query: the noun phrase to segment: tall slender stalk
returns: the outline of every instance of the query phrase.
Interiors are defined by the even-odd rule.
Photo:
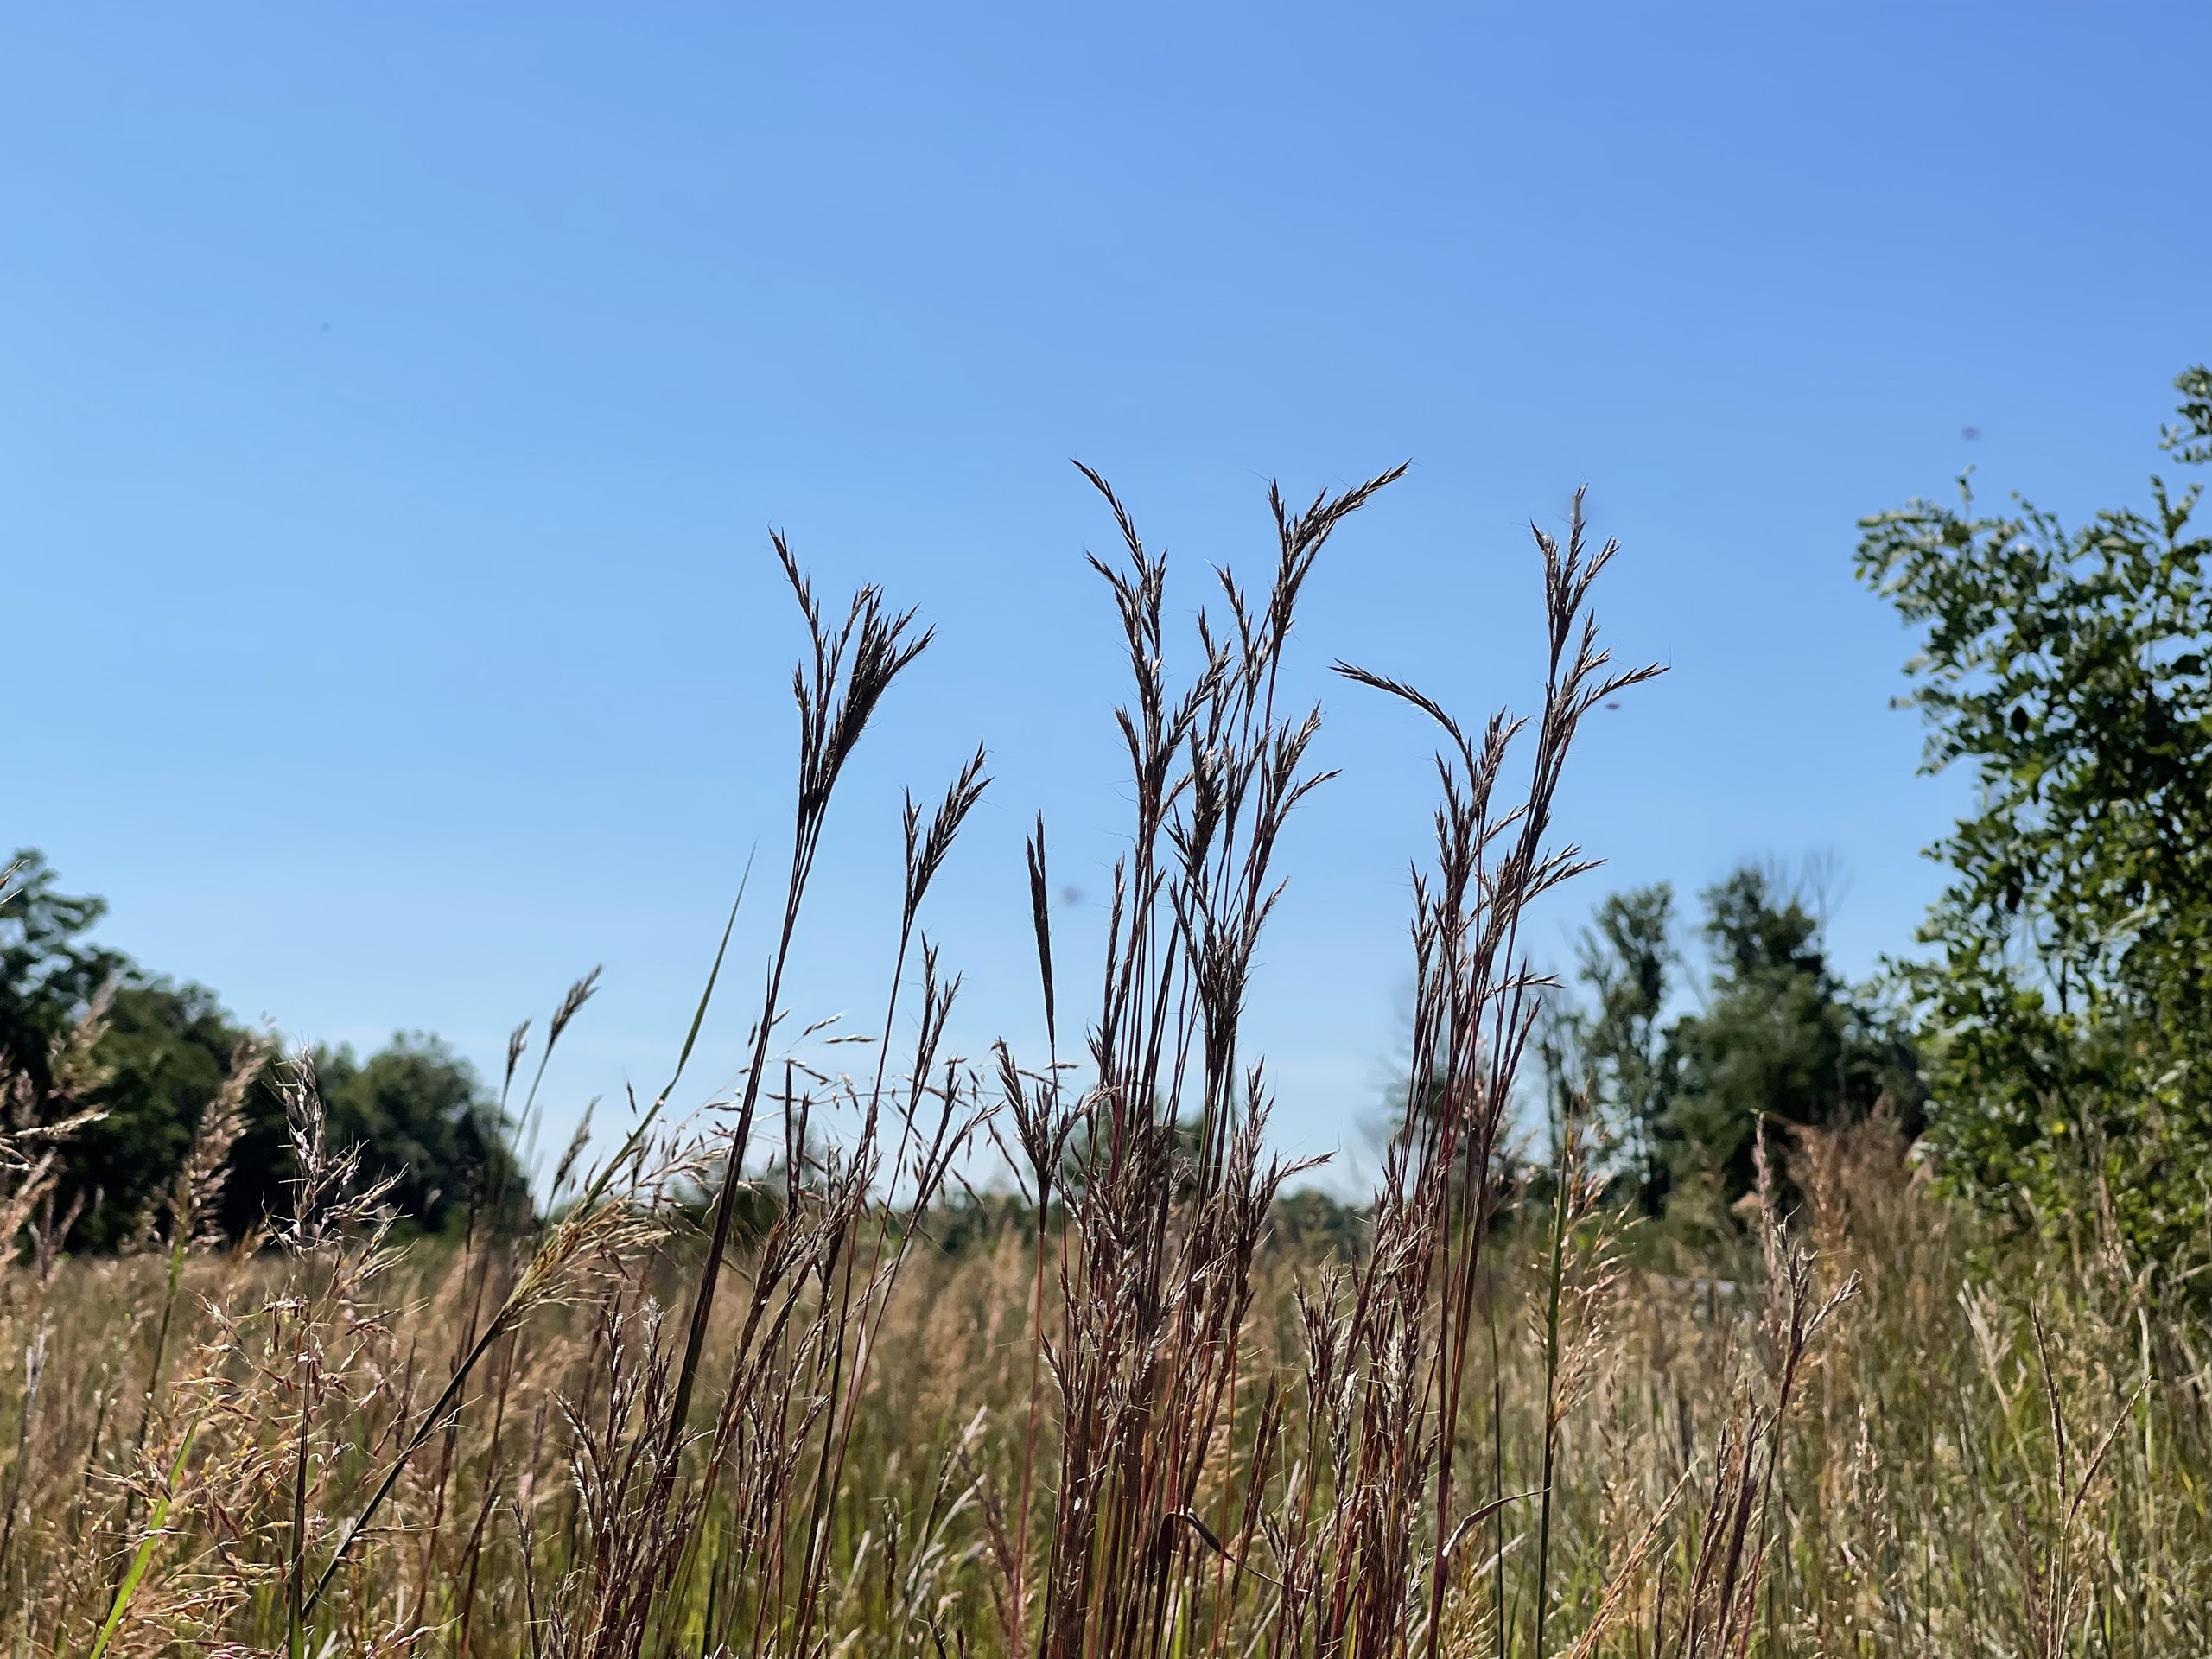
[[[1547,1264],[1544,1339],[1543,1419],[1539,1535],[1536,1560],[1534,1652],[1536,1659],[1543,1659],[1549,1609],[1549,1578],[1560,1409],[1560,1317],[1573,1166],[1572,1118],[1561,1119],[1554,1169],[1550,1243]]]
[[[812,645],[811,674],[803,666],[793,677],[801,729],[798,785],[791,855],[782,921],[758,1019],[735,1128],[732,1134],[669,1417],[661,1462],[671,1477],[684,1430],[731,1230],[772,1035],[779,1020],[782,987],[801,906],[838,778],[889,685],[931,643],[931,631],[908,638],[914,613],[887,613],[876,588],[859,590],[841,627],[827,629],[809,584],[780,532],[773,545],[807,624]]]

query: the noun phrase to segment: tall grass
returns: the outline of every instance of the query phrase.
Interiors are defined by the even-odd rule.
[[[1538,536],[1546,645],[1541,701],[1528,721],[1464,725],[1442,705],[1381,672],[1344,668],[1441,734],[1436,849],[1415,882],[1408,1107],[1382,1159],[1360,1248],[1340,1255],[1282,1226],[1264,1073],[1240,1037],[1256,953],[1319,714],[1279,696],[1298,596],[1342,520],[1397,474],[1296,509],[1273,497],[1275,568],[1264,592],[1222,578],[1179,669],[1166,626],[1167,572],[1102,479],[1122,546],[1098,561],[1127,645],[1132,690],[1121,714],[1134,820],[1094,984],[1064,976],[1047,900],[1046,826],[1027,852],[1046,1045],[982,1059],[946,1047],[957,982],[922,930],[932,879],[986,785],[982,754],[902,825],[907,874],[871,1066],[825,1078],[791,1051],[781,982],[840,778],[893,683],[931,642],[867,589],[829,614],[779,542],[807,637],[795,689],[801,744],[785,888],[736,1097],[700,1134],[670,1119],[706,1008],[695,1013],[671,1081],[595,1165],[581,1141],[561,1162],[553,1219],[524,1234],[391,1245],[375,1187],[327,1143],[313,1068],[285,1063],[297,1170],[292,1212],[243,1240],[207,1233],[232,1113],[212,1109],[175,1191],[122,1258],[64,1260],[42,1209],[98,1010],[56,1058],[44,1128],[22,1122],[0,1149],[0,1219],[24,1247],[0,1270],[0,1641],[14,1653],[1111,1656],[2196,1653],[2212,1647],[2211,1450],[2201,1331],[2114,1251],[1984,1238],[1927,1191],[1885,1119],[1763,1150],[1760,1213],[1742,1236],[1698,1249],[1642,1235],[1606,1203],[1571,1120],[1533,1184],[1509,1154],[1518,1071],[1539,1007],[1526,907],[1586,867],[1551,823],[1580,719],[1652,671],[1613,669],[1589,614],[1612,550]],[[1017,1192],[963,1190],[1001,1152]],[[1807,1197],[1782,1215],[1767,1153]]]

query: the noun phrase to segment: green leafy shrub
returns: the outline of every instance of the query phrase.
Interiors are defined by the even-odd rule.
[[[1980,787],[1976,809],[1930,850],[1953,874],[1920,933],[1935,953],[1904,970],[1931,1035],[1934,1137],[1948,1185],[1981,1203],[2056,1227],[2097,1216],[2146,1267],[2180,1279],[2208,1261],[2208,1168],[2212,1166],[2212,542],[2191,530],[2201,485],[2177,493],[2154,476],[2150,512],[2110,509],[2074,531],[2023,501],[2011,515],[1980,516],[1965,478],[1956,509],[1923,500],[1863,520],[1858,570],[1924,638],[1908,698],[1931,727],[1923,769],[1970,765]],[[2199,366],[2179,376],[2182,423],[2165,429],[2161,445],[2187,466],[2212,461],[2212,373]]]

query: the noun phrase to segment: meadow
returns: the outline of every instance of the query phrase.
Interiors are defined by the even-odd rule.
[[[1668,1229],[1620,1204],[1601,1133],[1563,1101],[1530,1139],[1531,1052],[1548,988],[1526,957],[1526,909],[1586,868],[1552,810],[1583,715],[1655,672],[1609,661],[1589,601],[1613,548],[1538,535],[1548,671],[1529,717],[1469,722],[1388,673],[1342,670],[1439,734],[1437,840],[1409,926],[1415,986],[1403,1113],[1351,1235],[1300,1228],[1294,1170],[1268,1150],[1265,1071],[1238,1030],[1318,716],[1276,700],[1301,583],[1334,527],[1395,476],[1297,507],[1273,501],[1279,554],[1263,592],[1228,579],[1191,652],[1167,639],[1164,568],[1110,494],[1124,545],[1100,567],[1128,641],[1130,832],[1104,962],[1077,978],[1053,947],[1045,825],[1028,848],[1046,1052],[953,1055],[944,1039],[957,990],[920,932],[930,886],[985,785],[982,757],[906,818],[906,882],[878,1038],[845,1076],[791,1058],[781,981],[842,767],[925,636],[872,589],[828,609],[783,552],[808,635],[795,685],[801,744],[780,931],[740,1090],[708,1115],[674,1116],[690,1046],[613,1147],[570,1147],[540,1220],[400,1243],[378,1181],[328,1135],[311,1058],[243,1054],[174,1183],[120,1255],[64,1255],[48,1197],[66,1114],[10,1133],[0,1218],[22,1249],[0,1273],[0,1639],[13,1656],[158,1654],[1177,1656],[2179,1655],[2212,1650],[2212,1374],[2186,1290],[2138,1259],[2095,1205],[2030,1230],[1994,1226],[1938,1193],[1891,1114],[1761,1136],[1757,1190],[1723,1228]],[[295,1175],[289,1206],[241,1238],[213,1229],[246,1080],[266,1069],[285,1092]],[[507,1065],[523,1100],[582,995]],[[968,1173],[995,1160],[1009,1190],[976,1193]],[[83,1068],[55,1052],[57,1099]]]

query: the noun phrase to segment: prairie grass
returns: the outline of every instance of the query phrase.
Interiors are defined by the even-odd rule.
[[[1442,734],[1435,856],[1414,884],[1413,1087],[1351,1250],[1286,1225],[1291,1168],[1268,1153],[1265,1071],[1238,1037],[1251,969],[1319,715],[1277,701],[1300,588],[1331,533],[1395,474],[1295,510],[1273,497],[1276,566],[1263,594],[1227,577],[1186,671],[1171,672],[1164,566],[1101,480],[1122,545],[1100,569],[1128,645],[1132,696],[1120,715],[1135,818],[1102,968],[1072,990],[1052,938],[1045,825],[1028,848],[1046,1052],[962,1058],[944,1047],[957,988],[921,929],[930,886],[988,781],[980,752],[938,802],[906,811],[906,883],[877,1043],[861,1075],[827,1077],[790,1054],[781,982],[841,772],[893,683],[930,641],[870,589],[828,613],[779,541],[805,629],[791,855],[743,1085],[716,1116],[671,1121],[711,980],[668,1083],[604,1157],[572,1146],[535,1230],[393,1247],[379,1191],[326,1137],[311,1064],[280,1061],[294,1127],[296,1203],[253,1237],[208,1232],[234,1113],[219,1101],[138,1251],[63,1258],[45,1195],[83,1057],[54,1056],[60,1086],[0,1142],[0,1219],[24,1246],[0,1272],[0,1640],[8,1654],[969,1655],[1044,1659],[1214,1655],[2147,1655],[2212,1652],[2212,1419],[2201,1328],[2086,1223],[2078,1239],[1991,1237],[1934,1198],[1886,1117],[1765,1147],[1757,1214],[1693,1249],[1611,1208],[1570,1112],[1537,1174],[1510,1157],[1521,1061],[1546,988],[1523,952],[1525,908],[1586,866],[1550,820],[1582,713],[1652,673],[1611,667],[1590,619],[1590,587],[1614,551],[1538,536],[1548,668],[1535,715],[1471,727],[1402,680],[1348,667],[1349,678],[1404,702]],[[1014,1190],[993,1199],[964,1187],[996,1155]],[[1783,1214],[1769,1153],[1804,1202]],[[269,1056],[240,1052],[233,1092]]]

